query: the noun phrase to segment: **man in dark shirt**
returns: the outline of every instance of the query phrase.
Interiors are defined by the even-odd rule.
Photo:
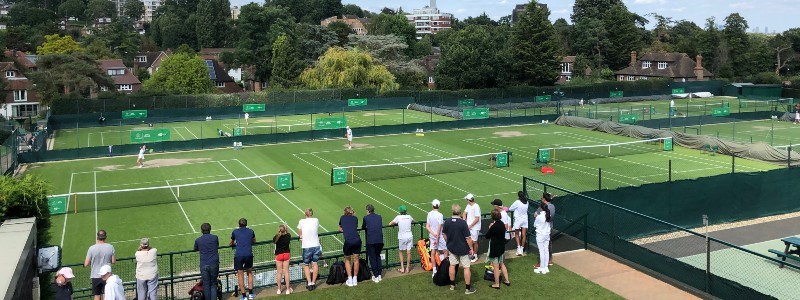
[[[217,293],[217,279],[219,272],[219,254],[218,256],[219,241],[217,236],[210,234],[211,226],[209,223],[203,223],[201,226],[202,235],[195,240],[194,246],[194,250],[200,252],[200,264],[201,276],[203,283],[203,291],[206,300],[212,300],[216,299]]]
[[[241,291],[241,299],[244,300],[245,298],[254,299],[253,288],[254,281],[252,268],[253,266],[253,257],[252,246],[256,241],[255,235],[253,230],[247,227],[247,220],[244,218],[240,218],[238,222],[239,227],[231,233],[231,240],[228,246],[235,247],[234,260],[234,268],[237,272],[238,280]],[[249,285],[244,286],[244,273],[246,269]],[[245,288],[249,286],[249,290]]]
[[[54,300],[72,300],[72,295],[74,291],[71,281],[74,276],[72,269],[68,267],[64,267],[57,272],[56,276],[52,285],[52,289],[54,296]]]
[[[466,221],[460,218],[461,212],[461,207],[457,204],[452,204],[452,216],[444,221],[442,233],[444,234],[449,254],[448,258],[450,263],[449,273],[451,282],[450,289],[455,290],[455,280],[456,264],[460,264],[463,269],[466,287],[465,294],[473,294],[476,290],[470,283],[471,274],[470,271],[470,257],[475,252],[472,248],[473,243],[470,235],[469,228]]]
[[[362,241],[358,233],[358,220],[354,213],[353,209],[348,205],[344,210],[344,215],[340,218],[339,227],[340,232],[342,232],[345,240],[343,247],[343,251],[345,263],[345,267],[348,277],[346,284],[348,286],[357,286],[357,275],[359,271],[359,254],[361,250]],[[351,265],[351,256],[352,258],[352,268]]]
[[[374,206],[370,204],[366,205],[367,215],[363,217],[362,227],[365,231],[366,239],[366,248],[368,261],[373,275],[372,280],[377,283],[382,280],[382,267],[380,255],[383,249],[384,243],[383,244],[382,219],[380,215],[374,213]]]

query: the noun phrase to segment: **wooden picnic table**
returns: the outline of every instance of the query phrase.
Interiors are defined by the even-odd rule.
[[[778,251],[770,249],[770,252],[774,253],[780,257],[782,262],[786,262],[786,258],[790,258],[800,262],[800,237],[789,237],[780,240],[785,243],[785,248],[783,252]],[[784,267],[784,263],[780,263],[779,265],[780,269]],[[793,247],[796,249],[791,249]]]

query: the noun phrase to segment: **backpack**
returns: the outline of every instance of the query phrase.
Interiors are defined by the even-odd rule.
[[[357,281],[359,282],[371,279],[372,275],[370,270],[365,259],[361,258],[359,258],[359,265],[360,265],[358,274],[357,275]]]
[[[448,259],[442,261],[433,277],[433,283],[438,286],[445,286],[450,284],[449,271],[450,263]],[[457,276],[458,272],[458,268],[456,268],[455,273]]]
[[[331,265],[329,271],[328,276],[326,282],[329,285],[334,285],[338,284],[340,285],[346,282],[347,278],[346,271],[344,267],[344,262],[338,261]]]
[[[492,265],[486,265],[485,267],[485,271],[483,276],[485,281],[486,280],[489,281],[494,282],[494,270]]]

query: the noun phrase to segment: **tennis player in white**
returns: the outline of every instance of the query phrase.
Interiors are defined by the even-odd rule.
[[[244,118],[247,126],[248,124],[249,126],[249,113],[245,112],[244,114]]]
[[[143,167],[143,160],[145,159],[144,155],[146,151],[146,145],[142,145],[139,152],[137,159],[137,164],[139,165],[139,169]]]
[[[352,144],[353,134],[351,128],[348,126],[346,126],[346,137],[348,141],[348,149],[352,149]]]

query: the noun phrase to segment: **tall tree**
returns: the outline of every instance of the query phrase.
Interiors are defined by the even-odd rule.
[[[314,89],[339,88],[364,88],[375,89],[381,93],[399,89],[399,85],[395,81],[395,77],[383,66],[375,63],[371,56],[367,53],[356,50],[346,50],[336,47],[328,49],[324,55],[320,57],[314,68],[307,69],[301,74],[300,79],[306,87]]]
[[[653,37],[652,38],[653,41],[650,46],[650,51],[661,52],[667,52],[672,51],[672,47],[671,43],[672,41],[671,36],[672,28],[675,23],[675,21],[670,17],[663,16],[655,13],[648,14],[653,17],[656,21],[656,25],[652,32]]]
[[[197,44],[199,48],[203,48],[207,47],[211,48],[224,47],[228,33],[228,28],[227,20],[231,17],[230,12],[230,2],[227,0],[199,0],[196,15],[197,19],[196,28]]]
[[[633,51],[639,51],[641,48],[641,37],[638,32],[634,15],[627,10],[621,3],[613,6],[606,14],[604,21],[609,38],[609,43],[606,56],[606,63],[609,68],[613,70],[617,70],[622,69],[629,65],[629,54]]]
[[[37,47],[37,55],[60,54],[67,54],[84,51],[77,42],[75,42],[71,36],[47,35],[43,44]]]
[[[213,90],[213,85],[206,66],[204,60],[199,57],[183,53],[175,53],[167,58],[163,61],[160,68],[144,84],[144,88],[148,90],[176,94],[197,94],[208,93]]]
[[[706,20],[704,30],[699,35],[698,51],[704,58],[708,67],[708,69],[718,77],[722,76],[719,72],[723,64],[720,58],[717,54],[719,53],[719,48],[721,45],[721,34],[717,28],[717,24],[715,18],[711,17]]]
[[[673,49],[677,52],[683,53],[687,53],[690,57],[694,57],[699,54],[699,50],[703,29],[698,26],[693,22],[684,20],[680,20],[671,28],[670,35],[673,40],[672,45]]]
[[[511,59],[505,59],[506,38],[508,34],[506,26],[493,27],[487,26],[469,25],[460,30],[450,32],[441,45],[441,58],[436,69],[437,88],[446,89],[473,89],[497,87],[503,85],[503,73],[509,73],[504,64]]]
[[[128,64],[132,63],[133,58],[140,49],[141,43],[141,37],[134,29],[133,21],[127,18],[116,18],[111,23],[97,31],[94,37],[102,41],[118,56],[122,58]]]
[[[576,0],[573,6],[573,13],[570,15],[574,25],[589,19],[603,19],[607,11],[608,11],[614,6],[623,4],[621,0]]]
[[[333,32],[337,36],[338,40],[337,46],[344,47],[349,41],[348,36],[353,33],[353,31],[348,24],[343,22],[337,21],[329,23],[327,27],[329,31]]]
[[[71,17],[80,20],[84,20],[86,7],[83,0],[67,0],[59,5],[58,10],[59,15],[67,17]]]
[[[538,6],[536,1],[531,1],[526,7],[525,11],[519,14],[518,21],[511,30],[508,47],[511,58],[511,77],[514,83],[536,86],[553,85],[559,76],[559,67],[558,48],[555,38],[553,26],[549,20],[550,10]]]
[[[395,77],[398,84],[404,88],[418,89],[422,84],[426,75],[418,60],[410,59],[406,54],[408,51],[408,47],[402,38],[394,35],[369,35],[359,36],[353,35],[349,49],[355,49],[368,52],[374,58],[376,62],[386,67]],[[423,43],[416,43],[418,45]]]
[[[747,22],[742,16],[737,13],[732,13],[724,19],[725,27],[722,31],[723,37],[727,43],[730,51],[730,57],[733,71],[735,76],[741,77],[749,75],[747,72],[749,62],[747,60],[747,53],[750,41],[746,32],[749,27]]]
[[[357,5],[353,4],[347,4],[342,7],[341,12],[342,15],[354,15],[360,18],[366,17],[365,16],[363,9]]]
[[[331,47],[339,41],[335,33],[320,25],[298,24],[295,34],[296,38],[295,42],[297,49],[301,52],[301,56],[305,65],[311,65],[315,61]]]
[[[145,12],[144,3],[140,0],[126,0],[126,1],[123,7],[123,15],[133,21],[137,21],[141,20]]]
[[[39,177],[27,174],[21,177],[13,176],[3,176],[0,179],[0,221],[19,218],[27,218],[36,217],[37,242],[40,246],[49,243],[49,230],[51,226],[50,214],[48,204],[48,197],[51,186],[48,182]]]
[[[381,13],[377,17],[373,19],[369,29],[369,33],[375,35],[386,35],[393,34],[402,37],[410,47],[412,46],[416,38],[416,31],[413,25],[409,23],[405,15],[400,13],[394,14]]]
[[[568,24],[564,18],[559,18],[554,22],[553,26],[555,35],[559,48],[559,55],[565,56],[573,54],[571,42],[571,32],[572,26]]]
[[[174,49],[183,44],[187,44],[193,47],[197,46],[196,28],[197,20],[195,13],[197,10],[198,0],[167,0],[157,9],[156,14],[150,28],[149,33],[155,42],[163,48],[170,48]]]
[[[234,55],[234,65],[254,68],[252,76],[258,81],[267,81],[271,78],[272,62],[272,47],[274,42],[280,35],[285,34],[290,37],[296,33],[296,25],[293,17],[286,8],[277,6],[262,6],[255,3],[250,3],[242,7],[237,24],[240,34],[235,44],[236,48]]]
[[[286,34],[281,34],[273,44],[272,53],[272,76],[270,81],[273,86],[288,88],[296,85],[297,79],[303,68],[302,62],[298,59],[298,55],[292,42]]]
[[[95,19],[108,17],[109,18],[116,16],[116,10],[114,2],[106,0],[89,0],[86,9],[85,16],[89,19],[86,21],[90,23]]]
[[[98,90],[101,87],[112,88],[114,84],[112,79],[101,70],[95,60],[90,56],[84,53],[77,52],[70,54],[52,54],[40,56],[37,60],[37,65],[38,71],[32,74],[32,78],[37,84],[35,88],[43,103],[48,104],[59,94],[78,93],[82,95],[87,95]]]

